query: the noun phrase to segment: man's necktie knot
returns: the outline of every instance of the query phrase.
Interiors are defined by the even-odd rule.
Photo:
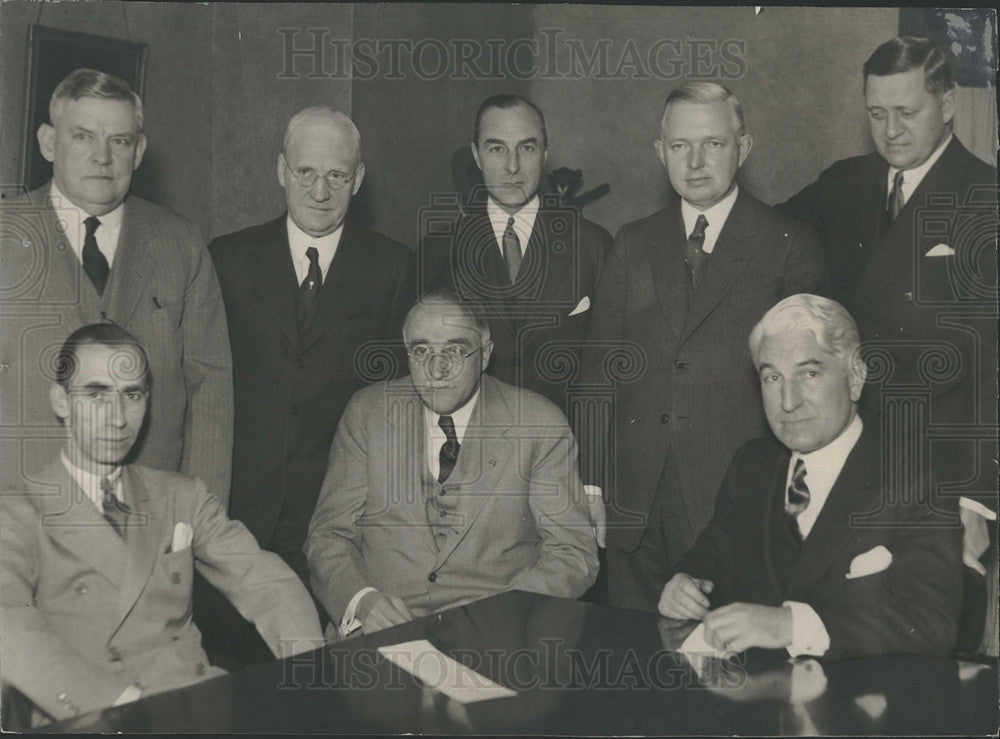
[[[115,495],[115,485],[107,476],[100,478],[100,487],[102,494],[102,512],[104,516],[119,535],[124,537],[126,529],[129,510]]]
[[[103,295],[110,271],[110,267],[106,257],[100,250],[97,243],[95,234],[101,223],[97,217],[91,216],[84,220],[85,232],[82,254],[82,261],[84,269],[99,295]]]
[[[807,473],[804,461],[801,457],[796,460],[791,483],[788,488],[788,494],[786,506],[786,511],[789,515],[797,516],[808,507],[810,500],[810,492],[805,480]]]

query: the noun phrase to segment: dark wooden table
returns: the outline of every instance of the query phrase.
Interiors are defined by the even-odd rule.
[[[812,660],[791,662],[783,652],[756,650],[725,660],[709,660],[696,671],[687,658],[670,649],[689,629],[653,615],[513,591],[369,636],[358,637],[302,655],[50,726],[49,730],[64,732],[441,733],[503,733],[643,735],[650,734],[995,734],[999,725],[997,665],[910,657],[890,657],[823,664]],[[381,657],[376,647],[422,638],[487,677],[518,692],[518,696],[462,705],[443,696]]]

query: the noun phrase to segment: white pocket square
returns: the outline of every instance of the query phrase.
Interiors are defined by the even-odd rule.
[[[175,525],[170,553],[180,551],[190,546],[193,540],[193,527],[189,524],[183,522],[179,522]]]
[[[950,256],[955,254],[955,250],[946,244],[940,243],[927,252],[925,256],[928,257],[943,257]]]
[[[862,577],[878,573],[888,568],[892,561],[892,554],[884,545],[878,545],[872,549],[855,557],[851,562],[849,571],[845,577],[851,579]]]
[[[590,309],[590,301],[589,296],[584,296],[581,300],[576,306],[567,316],[570,317],[584,312]]]

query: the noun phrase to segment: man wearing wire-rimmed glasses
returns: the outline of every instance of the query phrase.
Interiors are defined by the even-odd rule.
[[[307,582],[308,578],[303,548],[308,525],[324,477],[328,452],[339,418],[351,396],[373,378],[359,375],[367,367],[358,354],[368,342],[398,342],[402,317],[413,301],[409,249],[354,223],[346,216],[352,196],[359,191],[365,175],[360,132],[345,114],[325,107],[309,107],[292,117],[274,160],[287,211],[270,222],[215,239],[209,246],[222,287],[233,354],[236,428],[233,451],[234,470],[229,513],[245,523],[263,548],[276,552]],[[197,617],[206,634],[206,641],[234,667],[270,658],[253,629],[238,619],[226,605],[210,594],[199,602]]]
[[[578,473],[576,446],[563,414],[550,402],[530,391],[512,386],[483,373],[492,351],[489,326],[481,315],[452,292],[436,291],[426,294],[408,313],[403,329],[411,376],[379,383],[357,393],[343,414],[331,451],[327,476],[311,523],[306,548],[313,590],[343,637],[361,628],[366,634],[420,616],[508,590],[520,589],[563,597],[578,597],[592,584],[597,572],[596,546]]]

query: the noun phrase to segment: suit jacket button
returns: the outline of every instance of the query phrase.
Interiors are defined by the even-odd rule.
[[[80,595],[85,595],[89,590],[89,588],[85,582],[78,582],[75,586],[75,591]]]
[[[667,424],[669,421],[669,415],[666,413],[662,413],[664,414],[661,414],[660,420],[662,424]]]
[[[112,646],[108,648],[108,652],[109,660],[113,662],[121,661],[121,656],[119,651],[116,647]]]
[[[100,317],[102,321],[107,321],[108,317],[106,311],[101,310],[103,311],[100,311]]]
[[[296,359],[296,365],[299,369],[303,369],[305,368],[305,364],[304,360],[300,357]]]
[[[206,670],[204,663],[199,662],[196,666],[195,671],[198,676],[204,675]]]
[[[432,583],[436,582],[437,578],[437,574],[434,572],[430,572],[427,577],[428,581]]]
[[[171,578],[173,582],[173,583],[178,584],[181,582],[181,574],[178,572],[174,572],[171,574]]]
[[[678,369],[683,369],[687,364],[687,363],[681,360],[676,360],[675,363],[675,367]]]
[[[298,407],[294,404],[290,409],[290,415],[295,417],[298,413]]]

